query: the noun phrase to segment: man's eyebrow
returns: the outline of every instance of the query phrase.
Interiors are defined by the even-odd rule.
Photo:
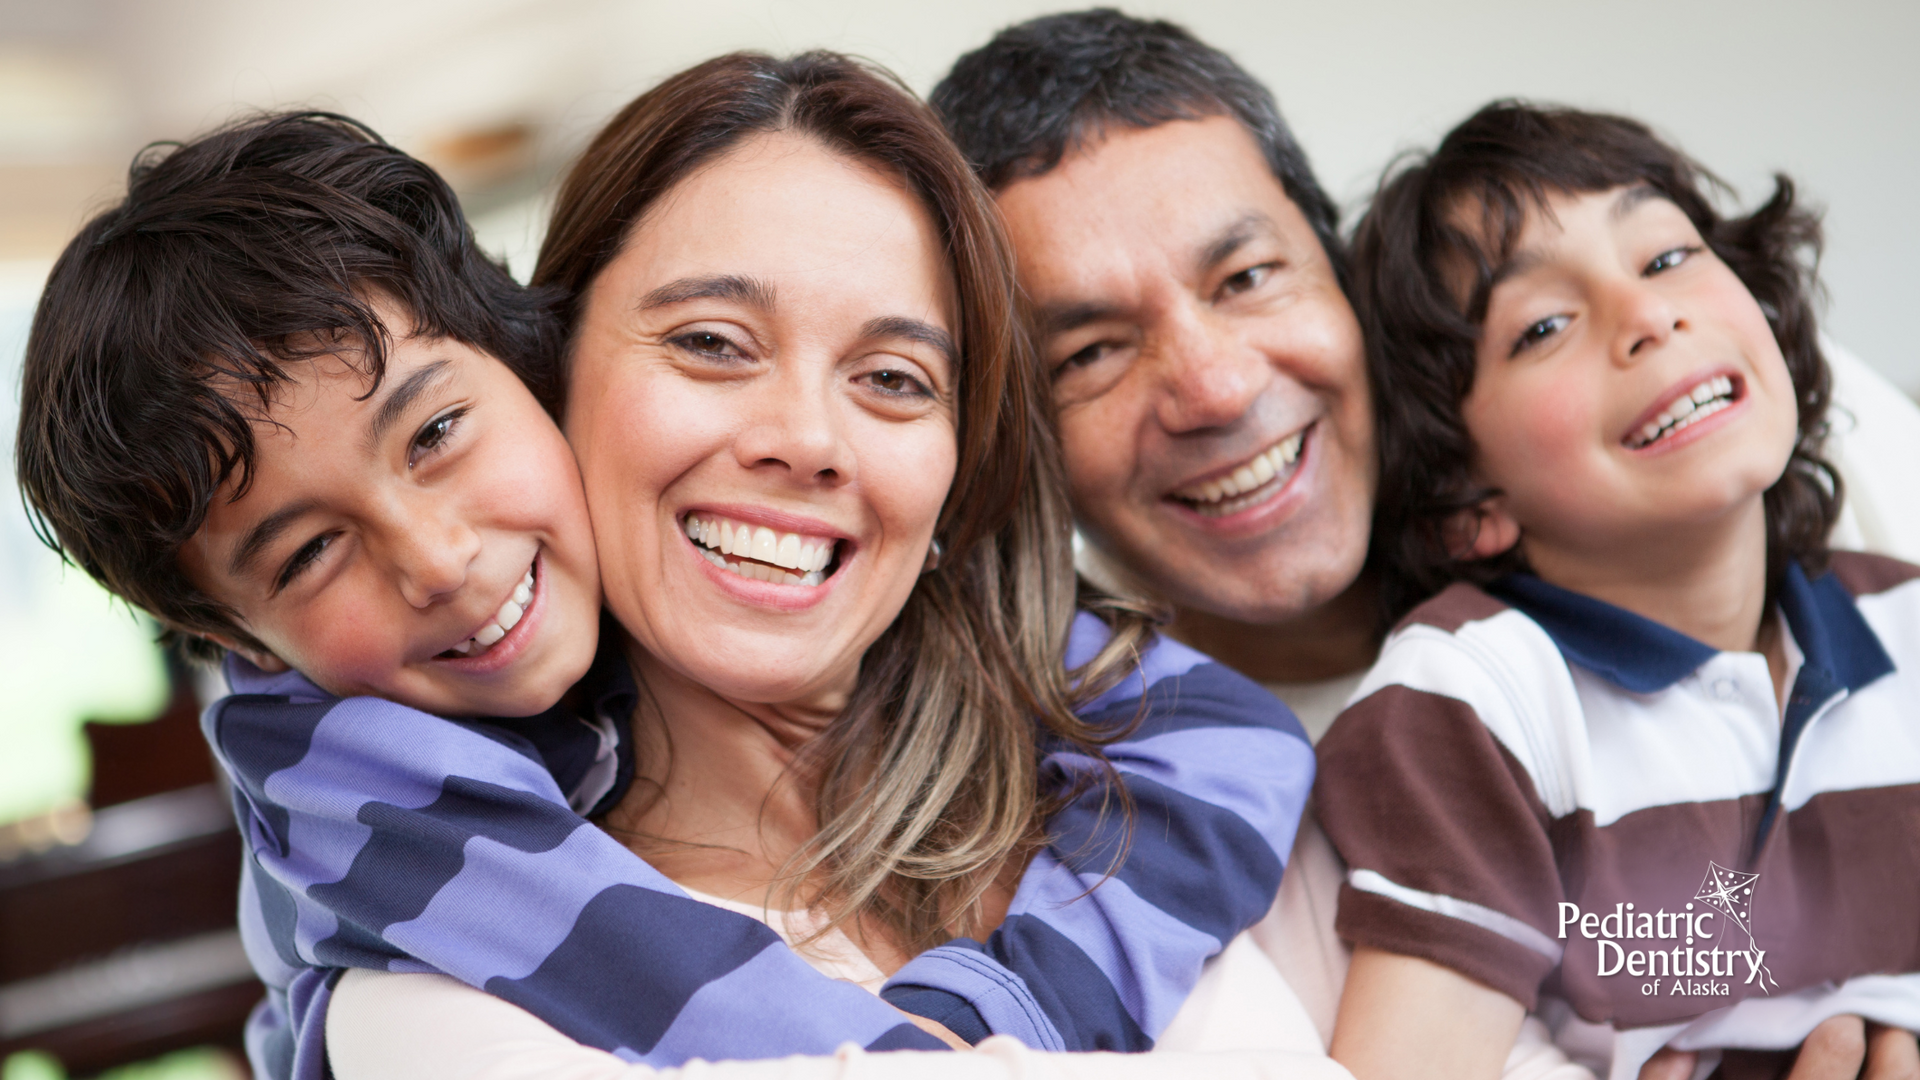
[[[1619,221],[1641,205],[1649,201],[1665,198],[1664,194],[1650,184],[1641,183],[1627,189],[1618,196],[1609,212],[1612,220]]]
[[[1041,306],[1035,311],[1034,316],[1039,336],[1043,338],[1073,330],[1090,323],[1118,317],[1119,309],[1113,305],[1099,302],[1080,302]]]
[[[264,550],[273,544],[298,518],[314,509],[316,504],[310,501],[302,501],[282,508],[263,518],[248,530],[229,556],[227,568],[229,575],[236,578],[244,577]]]
[[[926,344],[940,351],[951,368],[957,368],[960,359],[956,343],[952,335],[945,330],[921,320],[900,316],[886,316],[869,320],[862,328],[861,337],[866,338],[899,338]]]
[[[743,303],[763,311],[774,307],[775,293],[772,285],[755,278],[737,275],[712,275],[712,276],[680,278],[652,290],[639,300],[638,309],[642,311],[699,299],[717,298]]]
[[[1227,226],[1201,250],[1197,263],[1198,268],[1203,272],[1213,270],[1261,233],[1272,233],[1277,231],[1271,219],[1264,214],[1257,212],[1249,212]]]
[[[379,406],[369,424],[364,444],[371,450],[381,443],[389,429],[402,418],[421,396],[444,380],[450,361],[443,359],[419,368],[393,388]]]

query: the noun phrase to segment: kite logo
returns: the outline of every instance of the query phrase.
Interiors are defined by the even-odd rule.
[[[1726,868],[1710,860],[1708,871],[1694,899],[1718,911],[1747,936],[1749,955],[1764,958],[1764,952],[1754,943],[1752,924],[1752,886],[1760,879],[1757,873],[1744,873]],[[1754,974],[1762,991],[1770,994],[1769,983],[1778,986],[1762,961]]]

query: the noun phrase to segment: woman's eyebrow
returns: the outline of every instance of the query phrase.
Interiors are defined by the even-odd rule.
[[[940,351],[950,367],[958,367],[959,357],[956,344],[951,334],[944,330],[920,320],[899,316],[887,316],[873,319],[864,324],[861,334],[862,338],[898,338],[923,343]]]
[[[746,304],[762,311],[770,310],[774,307],[775,293],[772,285],[755,278],[737,275],[714,275],[710,276],[680,278],[652,290],[641,299],[637,309],[643,311],[699,299],[724,299]]]

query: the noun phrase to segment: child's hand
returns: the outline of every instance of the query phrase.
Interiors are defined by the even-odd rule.
[[[1698,1056],[1697,1052],[1681,1051],[1670,1048],[1661,1048],[1643,1065],[1638,1074],[1638,1080],[1690,1080],[1697,1066]]]

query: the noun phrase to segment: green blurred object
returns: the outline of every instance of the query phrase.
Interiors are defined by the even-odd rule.
[[[22,1051],[8,1056],[0,1066],[0,1080],[66,1080],[65,1070],[55,1058],[40,1051]]]
[[[169,685],[153,622],[114,601],[81,570],[68,566],[35,539],[18,497],[0,497],[0,686],[6,687],[6,707],[0,710],[0,825],[41,815],[86,797],[92,769],[82,728],[83,721],[138,722],[155,718],[167,702]],[[46,267],[0,262],[0,387],[0,450],[11,473],[22,353]],[[1,480],[0,491],[18,491]]]
[[[227,1052],[210,1046],[177,1051],[152,1060],[114,1068],[98,1075],[95,1080],[243,1080],[245,1073]],[[0,1066],[0,1080],[67,1080],[67,1073],[58,1060],[41,1051],[24,1051],[10,1055]]]

